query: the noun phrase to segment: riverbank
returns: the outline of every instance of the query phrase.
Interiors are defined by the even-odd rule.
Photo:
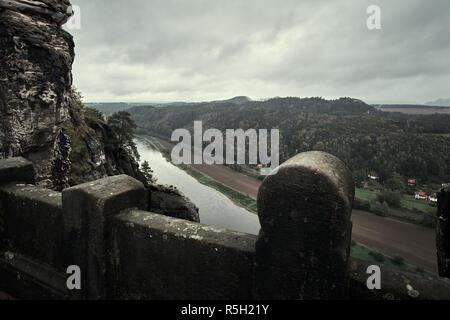
[[[217,180],[192,166],[181,164],[176,166],[183,170],[194,178],[201,183],[218,191],[222,193],[234,203],[239,206],[253,213],[257,214],[256,191],[254,198],[244,194],[241,192]],[[140,135],[138,137],[144,140],[153,146],[157,150],[165,157],[167,161],[171,162],[170,158],[170,154],[167,144],[165,147],[163,144],[164,142],[156,138],[148,136],[144,136]]]

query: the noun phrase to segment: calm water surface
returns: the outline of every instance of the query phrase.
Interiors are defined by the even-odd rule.
[[[258,234],[260,227],[258,217],[254,214],[236,205],[230,200],[218,191],[200,183],[184,171],[173,165],[164,158],[161,153],[143,140],[135,140],[142,161],[148,161],[151,167],[154,172],[154,176],[158,179],[158,184],[172,185],[176,187],[186,195],[199,209],[201,223],[252,234]]]

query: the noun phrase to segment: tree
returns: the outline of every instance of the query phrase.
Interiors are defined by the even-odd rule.
[[[91,108],[84,108],[84,115],[86,120],[88,121],[92,121],[103,120],[103,114],[99,111],[95,109]]]
[[[140,157],[135,144],[133,140],[134,136],[134,132],[137,127],[136,123],[134,121],[131,117],[130,113],[123,111],[119,111],[108,118],[107,122],[108,124],[115,134],[118,141],[119,145],[125,149],[129,155],[139,161]]]
[[[398,192],[388,191],[384,190],[377,196],[377,200],[381,203],[386,203],[390,206],[396,208],[400,208],[401,206],[401,194]]]
[[[388,179],[386,180],[384,184],[388,189],[399,192],[404,193],[404,192],[406,188],[405,178],[396,172],[394,172],[392,176]]]
[[[319,141],[314,145],[313,150],[316,151],[324,151],[325,149],[324,143],[321,141]]]
[[[365,171],[361,170],[356,170],[353,172],[353,176],[355,183],[359,188],[363,187],[363,180],[364,182],[367,178],[367,175]]]
[[[149,164],[148,161],[144,161],[141,166],[141,170],[144,175],[146,179],[149,184],[155,184],[157,179],[153,176],[153,170],[151,169]]]

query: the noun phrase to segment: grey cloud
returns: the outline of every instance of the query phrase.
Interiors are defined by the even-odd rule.
[[[368,100],[400,100],[422,102],[448,96],[450,66],[448,33],[450,21],[447,17],[450,7],[450,2],[443,0],[426,1],[422,0],[377,0],[373,1],[347,0],[326,1],[224,0],[211,1],[207,0],[71,0],[82,9],[82,29],[71,31],[74,35],[77,55],[74,70],[75,85],[82,91],[87,100],[165,101],[218,99],[238,95],[249,95],[256,99],[274,96],[321,96],[328,97],[351,96]],[[382,9],[383,30],[369,31],[366,27],[366,7],[377,3]]]

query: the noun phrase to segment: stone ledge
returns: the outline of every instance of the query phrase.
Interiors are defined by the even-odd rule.
[[[2,159],[0,162],[0,185],[9,183],[14,182],[18,182],[30,184],[35,184],[35,173],[33,163],[22,157],[16,157],[14,158]]]
[[[380,266],[381,272],[381,290],[367,290],[366,281],[370,275],[366,273],[367,267],[374,264],[356,259],[352,258],[350,270],[350,294],[349,298],[352,300],[446,300],[450,299],[450,280],[444,278],[440,278],[427,273],[422,274],[405,271],[387,266]],[[407,290],[409,285],[412,290]]]
[[[226,229],[175,218],[149,212],[136,210],[130,210],[130,211],[120,214],[115,218],[122,222],[131,229],[135,227],[139,227],[146,231],[150,234],[152,230],[160,232],[164,234],[170,235],[180,239],[200,241],[205,244],[239,250],[250,253],[254,253],[257,237],[253,235],[232,231]]]
[[[69,291],[66,286],[66,274],[60,272],[47,265],[37,262],[17,253],[0,251],[0,279],[2,286],[2,290],[7,290],[8,293],[19,299],[48,300],[56,300],[79,299],[75,292]]]
[[[143,208],[148,208],[147,200],[148,195],[144,185],[139,181],[127,175],[119,175],[105,178],[91,182],[75,186],[71,188],[64,189],[62,193],[64,206],[68,202],[75,204],[76,201],[78,205],[86,198],[92,199],[95,204],[109,213],[110,215],[118,212],[124,209],[136,207]]]
[[[255,236],[163,216],[147,212],[133,210],[119,214],[114,220],[113,229],[112,249],[115,254],[114,263],[110,266],[111,273],[110,284],[114,284],[110,291],[110,296],[117,299],[188,300],[239,300],[252,298],[252,292]]]
[[[59,269],[64,268],[63,231],[63,221],[61,193],[46,189],[40,188],[35,186],[22,184],[9,184],[0,187],[0,216],[2,217],[4,230],[1,237],[7,249],[23,254],[38,261],[50,264],[54,267]]]
[[[1,191],[15,198],[23,198],[32,203],[36,206],[40,203],[44,203],[48,205],[62,210],[62,193],[48,189],[38,187],[34,185],[28,184],[18,184],[9,184],[5,186],[0,186],[0,191]]]

